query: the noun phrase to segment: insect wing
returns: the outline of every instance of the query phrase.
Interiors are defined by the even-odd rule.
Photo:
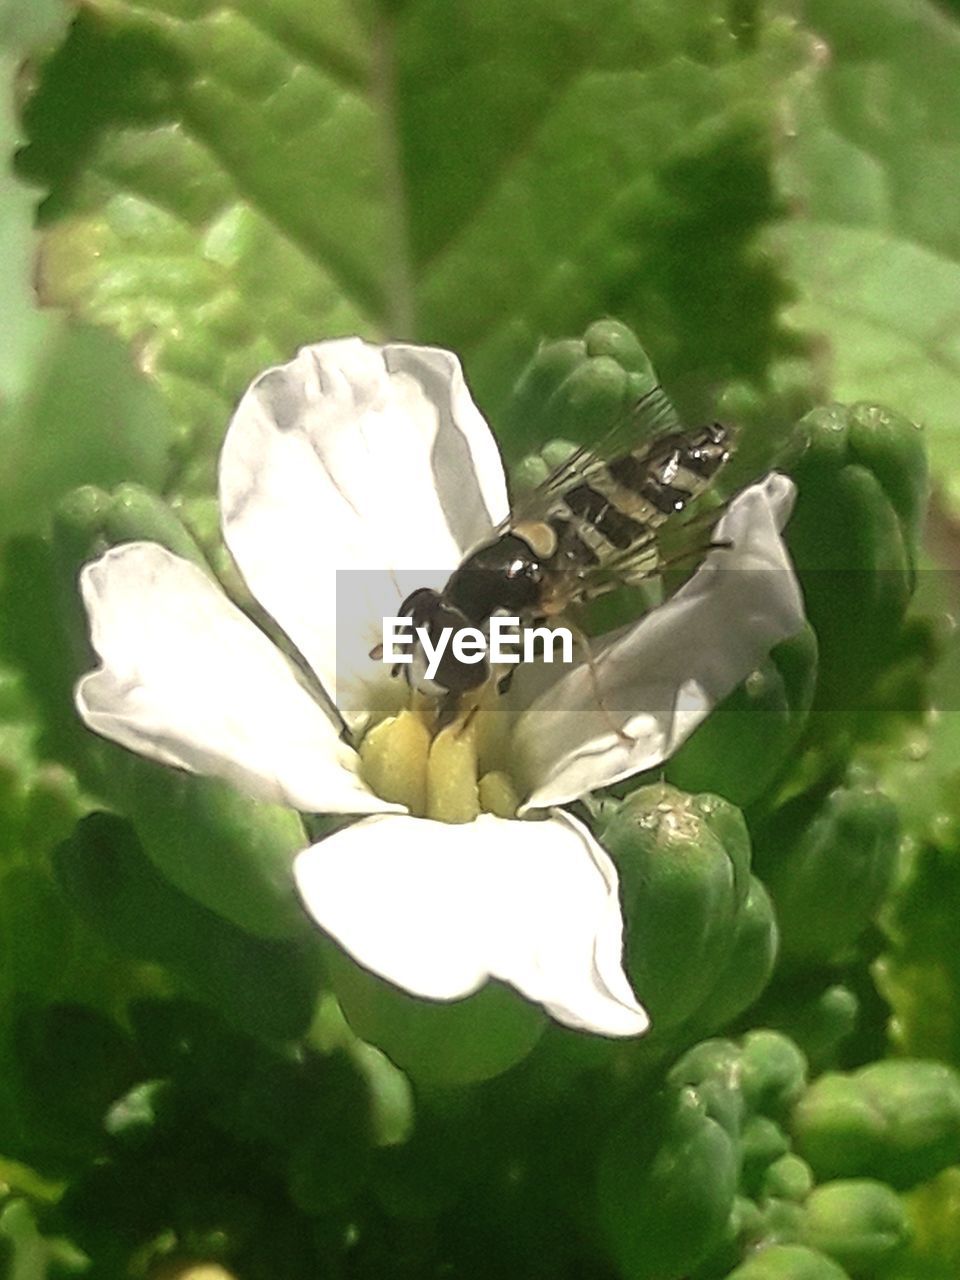
[[[556,509],[557,501],[566,491],[588,482],[607,462],[636,450],[639,443],[645,440],[653,441],[663,436],[682,433],[683,429],[675,410],[662,388],[658,385],[639,399],[629,410],[620,416],[595,444],[580,446],[554,468],[543,481],[527,493],[521,494],[498,531],[502,532],[519,523],[546,519]]]
[[[547,524],[559,535],[555,568],[572,571],[569,595],[586,599],[628,583],[637,584],[660,573],[664,566],[657,531],[702,494],[730,454],[730,432],[719,424],[686,430],[659,386],[636,403],[595,445],[578,448],[512,510],[506,527],[518,528],[525,522]],[[683,554],[671,553],[671,562],[691,559],[704,549],[705,532],[720,514],[692,523]]]

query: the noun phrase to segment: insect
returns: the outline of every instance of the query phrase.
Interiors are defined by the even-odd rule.
[[[533,491],[522,495],[495,535],[467,555],[440,592],[424,587],[411,593],[400,607],[400,615],[425,630],[434,645],[443,629],[488,628],[493,616],[519,618],[521,627],[535,626],[597,596],[623,585],[633,585],[660,573],[667,565],[657,535],[707,489],[732,451],[732,431],[718,423],[685,430],[660,387],[644,395],[595,446],[578,448]],[[448,647],[429,681],[421,645],[415,642],[413,661],[404,667],[409,685],[437,701],[436,728],[454,722],[466,698],[495,678],[502,692],[513,670],[496,677],[487,659],[466,663]]]

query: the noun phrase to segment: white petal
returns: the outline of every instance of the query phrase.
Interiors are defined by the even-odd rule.
[[[581,824],[559,811],[548,821],[519,822],[483,815],[471,824],[451,825],[417,818],[389,816],[364,819],[300,854],[294,867],[299,890],[310,913],[360,964],[415,995],[442,1001],[469,995],[491,977],[508,982],[564,1024],[613,1036],[637,1035],[646,1029],[649,1021],[634,996],[622,967],[622,921],[616,872],[608,856]]]
[[[223,778],[256,796],[307,811],[366,813],[397,809],[373,796],[356,775],[357,755],[340,740],[334,720],[300,683],[286,659],[203,571],[157,544],[143,542],[120,545],[83,569],[79,580],[90,621],[92,642],[103,666],[79,680],[75,697],[81,717],[96,732],[153,759],[201,774]]]
[[[230,425],[219,464],[224,536],[251,591],[292,639],[349,720],[358,724],[376,686],[388,682],[388,668],[368,658],[370,651],[381,639],[382,622],[416,586],[441,585],[469,547],[486,537],[507,512],[505,480],[497,446],[468,392],[457,357],[446,351],[399,344],[377,347],[353,338],[305,347],[291,363],[267,371],[248,389]]]
[[[596,643],[593,674],[585,663],[570,669],[536,697],[519,715],[514,730],[515,770],[525,781],[529,793],[522,811],[564,803],[663,762],[728,694],[752,672],[775,645],[800,631],[804,622],[802,597],[785,547],[779,535],[792,507],[794,488],[788,477],[772,474],[737,497],[716,527],[715,540],[730,540],[732,548],[712,550],[695,576],[670,600],[637,623]]]

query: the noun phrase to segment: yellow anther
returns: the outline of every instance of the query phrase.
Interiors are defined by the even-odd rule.
[[[507,774],[501,771],[491,771],[481,777],[479,783],[479,797],[481,810],[503,818],[515,818],[519,804],[519,798]]]
[[[476,717],[464,726],[462,722],[451,725],[438,733],[431,746],[427,763],[427,790],[426,817],[452,823],[472,822],[480,812],[477,772]]]
[[[372,790],[383,799],[405,805],[412,815],[423,816],[427,807],[427,769],[431,743],[429,732],[420,717],[405,708],[396,716],[384,720],[368,732],[360,747],[361,770],[365,780]]]

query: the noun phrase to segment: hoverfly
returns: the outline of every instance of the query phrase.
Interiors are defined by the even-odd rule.
[[[441,591],[421,587],[408,596],[398,611],[435,641],[444,628],[488,627],[493,616],[519,617],[522,627],[536,626],[618,586],[635,585],[661,573],[667,564],[658,540],[664,526],[704,493],[732,452],[732,431],[718,423],[686,430],[659,386],[648,393],[594,446],[578,448],[533,490],[522,495],[491,538],[468,553]],[[431,681],[426,679],[423,657],[416,644],[412,663],[404,667],[409,685],[437,702],[436,728],[455,721],[466,696],[480,691],[493,677],[488,660],[466,664],[447,649]],[[503,692],[510,673],[496,681]]]

